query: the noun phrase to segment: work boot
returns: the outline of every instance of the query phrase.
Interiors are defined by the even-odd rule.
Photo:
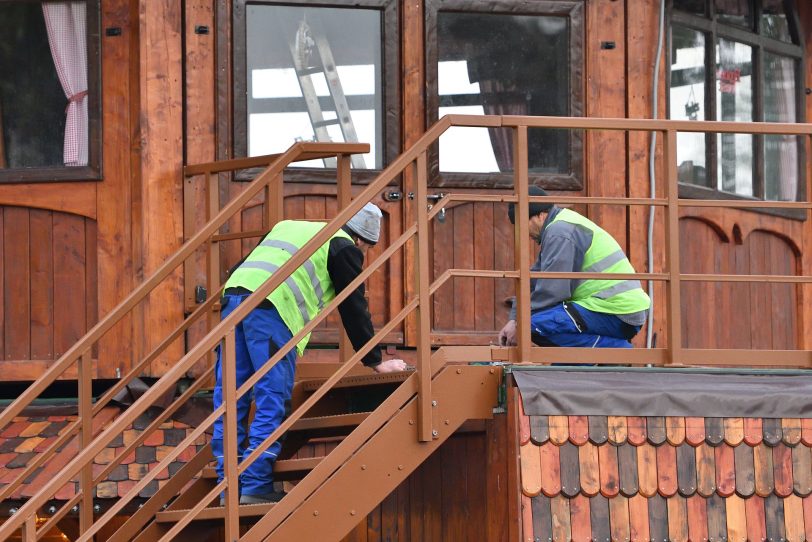
[[[285,495],[285,493],[280,491],[274,491],[268,494],[254,495],[244,494],[240,496],[240,505],[262,504],[266,504],[279,502]]]

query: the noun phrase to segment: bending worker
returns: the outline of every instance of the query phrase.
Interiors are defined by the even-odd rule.
[[[369,203],[236,326],[236,378],[238,388],[258,370],[352,281],[361,273],[366,249],[378,242],[381,225],[381,210],[373,204]],[[279,222],[233,272],[226,283],[222,303],[221,318],[225,318],[326,225],[321,222],[287,220]],[[251,401],[249,394],[242,395],[237,404],[237,433],[239,458],[246,456],[263,442],[283,422],[292,391],[297,354],[303,353],[309,339],[308,334],[258,381],[254,389],[255,415],[246,436],[245,425]],[[240,476],[240,504],[251,504],[278,501],[284,494],[273,490],[273,464],[282,446],[278,439]],[[338,306],[342,323],[354,348],[358,350],[373,337],[374,331],[362,284]],[[406,370],[405,362],[399,359],[382,360],[380,350],[376,346],[363,359],[363,364],[380,373]],[[223,430],[221,416],[215,423],[211,446],[217,462],[218,480],[223,479]],[[221,357],[218,350],[213,407],[218,408],[222,403]]]
[[[630,340],[639,332],[647,317],[650,301],[637,280],[613,280],[608,279],[531,279],[530,308],[533,343],[541,346],[631,348]],[[530,271],[576,272],[635,273],[634,269],[619,245],[611,235],[591,221],[574,211],[558,207],[551,203],[530,202],[529,207],[529,236],[540,245],[540,252]],[[500,345],[516,345],[516,303],[514,299],[508,322],[499,333]],[[529,189],[529,196],[547,196],[543,189],[534,186]],[[511,223],[515,223],[515,206],[511,203],[507,212]]]

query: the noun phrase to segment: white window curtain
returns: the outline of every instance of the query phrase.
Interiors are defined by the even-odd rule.
[[[64,141],[64,165],[69,166],[84,166],[88,164],[88,145],[87,52],[86,27],[86,3],[77,1],[42,2],[42,8],[47,30],[51,52],[58,77],[68,102],[66,110],[66,121]]]

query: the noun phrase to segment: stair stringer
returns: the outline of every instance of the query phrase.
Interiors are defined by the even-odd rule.
[[[245,541],[340,540],[345,536],[419,466],[468,419],[490,419],[497,402],[499,374],[492,366],[445,366],[432,380],[432,398],[438,402],[433,408],[433,429],[437,431],[436,438],[429,442],[419,442],[417,436],[417,398],[416,394],[369,439],[364,442],[336,471],[295,507],[284,507],[287,497],[251,528],[241,539]]]

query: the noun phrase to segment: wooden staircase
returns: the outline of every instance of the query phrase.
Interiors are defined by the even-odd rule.
[[[211,451],[207,446],[183,469],[120,528],[111,539],[144,542],[158,540],[224,540],[223,525],[228,520],[239,522],[240,540],[341,540],[468,419],[491,419],[501,374],[490,366],[449,365],[439,368],[431,381],[435,398],[432,414],[435,439],[423,444],[416,439],[418,375],[409,373],[347,377],[338,382],[331,391],[289,430],[279,459],[275,465],[275,480],[296,482],[282,501],[275,504],[241,505],[230,515],[227,507],[220,506],[218,497],[207,502],[200,501],[215,487],[216,475],[211,465]],[[296,458],[295,453],[314,438],[343,437],[338,446],[324,457]],[[318,380],[297,383],[298,391],[305,396],[319,388]],[[365,408],[371,402],[376,404],[372,410],[353,411],[360,406]]]

